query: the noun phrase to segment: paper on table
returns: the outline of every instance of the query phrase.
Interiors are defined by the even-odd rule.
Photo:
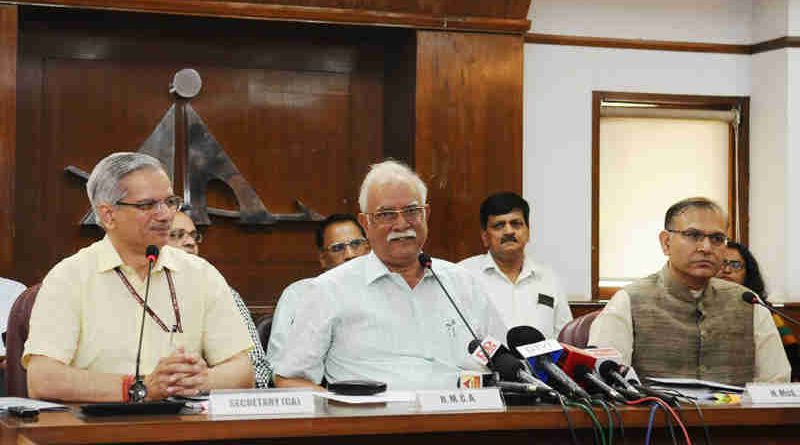
[[[0,397],[0,411],[4,411],[13,406],[22,406],[31,409],[37,409],[41,411],[52,410],[67,410],[70,408],[65,405],[32,399],[15,397]]]
[[[652,377],[646,377],[646,380],[664,385],[681,386],[697,386],[739,392],[743,392],[746,388],[738,386],[730,385],[717,382],[711,381],[688,378],[674,378]]]
[[[324,398],[344,403],[355,404],[383,403],[392,402],[414,402],[416,399],[416,394],[412,391],[387,391],[385,392],[373,395],[361,396],[352,396],[337,394],[330,392],[315,392],[314,395]]]

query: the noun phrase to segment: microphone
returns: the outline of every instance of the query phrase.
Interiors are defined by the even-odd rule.
[[[513,391],[534,393],[542,396],[557,399],[559,394],[552,388],[543,382],[537,379],[526,372],[522,363],[509,352],[500,353],[495,356],[495,367],[502,380],[495,382],[496,386],[502,389],[508,389]],[[525,383],[518,383],[522,381]]]
[[[474,339],[468,344],[468,352],[472,358],[481,364],[490,368],[493,369],[492,362],[494,357],[500,354],[511,354],[511,351],[504,345],[491,336],[487,336],[481,343]],[[490,355],[488,357],[483,353],[487,351]]]
[[[582,364],[580,364],[575,367],[575,376],[576,380],[588,386],[590,385],[597,389],[611,399],[620,402],[625,402],[626,398],[619,392],[610,386],[598,376],[588,367]]]
[[[420,252],[418,256],[418,260],[423,269],[429,269],[436,281],[447,297],[451,305],[455,310],[459,316],[473,338],[477,343],[485,357],[489,358],[488,361],[491,360],[492,355],[487,352],[480,340],[462,313],[449,293],[440,280],[438,276],[432,268],[432,258],[423,252]]]
[[[764,302],[754,293],[750,291],[746,291],[742,293],[742,299],[746,302],[755,305],[757,304],[764,307],[771,312],[777,314],[788,321],[800,327],[800,321],[796,320],[784,312],[777,309],[769,305]]]
[[[672,406],[679,406],[678,397],[675,395],[666,393],[644,385],[637,381],[633,379],[628,379],[629,384],[636,388],[639,392],[649,396],[654,397],[661,399],[667,403]]]
[[[157,246],[149,244],[146,248],[145,255],[148,262],[148,268],[142,313],[135,370],[135,380],[128,390],[130,402],[139,403],[143,402],[147,395],[147,390],[140,372],[140,366],[142,346],[143,332],[146,312],[149,294],[150,281],[152,268],[159,254],[159,250]]]
[[[589,394],[582,388],[560,368],[553,362],[549,354],[550,351],[544,351],[546,353],[524,357],[533,368],[536,373],[540,375],[544,374],[549,377],[547,384],[550,378],[569,395],[574,398],[581,399],[590,399]],[[520,347],[531,345],[544,341],[545,338],[541,332],[534,328],[529,326],[517,326],[508,331],[507,336],[507,342],[513,352],[515,350],[522,354]]]
[[[608,360],[600,364],[599,369],[600,376],[604,378],[608,382],[613,382],[618,386],[618,390],[627,397],[632,400],[637,400],[642,398],[645,396],[640,392],[623,377],[620,373],[620,365],[614,361]]]

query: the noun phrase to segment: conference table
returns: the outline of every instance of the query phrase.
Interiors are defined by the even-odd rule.
[[[572,441],[567,419],[559,405],[511,406],[502,411],[472,412],[421,413],[414,403],[397,403],[354,406],[319,400],[314,415],[259,417],[227,417],[213,418],[206,414],[199,414],[92,418],[81,415],[78,405],[70,405],[70,411],[44,412],[31,421],[6,416],[0,417],[0,444],[141,443],[181,443],[374,444],[443,443],[474,444],[519,443],[568,444]],[[800,444],[800,407],[759,408],[725,405],[702,407],[702,416],[715,444]],[[624,425],[625,443],[632,444],[642,443],[650,415],[649,407],[617,407]],[[568,409],[570,418],[580,443],[592,444],[592,424],[586,413],[576,409]],[[690,405],[685,405],[681,410],[694,444],[705,444],[700,414]],[[656,414],[654,435],[658,443],[671,443],[663,412]],[[597,417],[606,425],[606,413],[596,408]],[[618,428],[614,433],[616,443],[623,443]],[[679,443],[684,443],[679,429],[674,428]]]

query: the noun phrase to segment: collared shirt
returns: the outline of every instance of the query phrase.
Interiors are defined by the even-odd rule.
[[[254,378],[254,383],[256,388],[268,388],[272,377],[273,370],[261,343],[260,338],[252,318],[250,311],[238,292],[234,288],[230,288],[239,313],[246,325],[252,342],[254,347],[247,353],[253,368]]]
[[[390,272],[386,266],[373,252],[336,267],[314,279],[298,311],[301,315],[290,328],[286,347],[278,359],[276,374],[286,377],[303,378],[319,383],[324,375],[329,382],[353,379],[370,379],[386,382],[391,389],[456,388],[459,370],[477,368],[467,349],[472,337],[430,272],[426,270],[420,281],[412,290],[400,274]],[[434,258],[432,267],[478,336],[482,338],[489,334],[498,339],[505,338],[506,329],[495,309],[489,302],[483,288],[469,272],[457,265]]]
[[[769,311],[762,307],[756,305],[753,309],[753,337],[755,358],[754,369],[754,382],[789,382],[791,370],[778,333]],[[601,347],[613,347],[621,353],[624,364],[630,365],[633,352],[634,337],[631,310],[630,295],[624,290],[620,290],[611,299],[600,314],[596,317],[591,326],[588,344]]]
[[[490,299],[497,309],[506,325],[510,327],[519,326],[531,326],[539,330],[546,338],[556,338],[561,330],[572,318],[572,313],[558,278],[550,268],[536,262],[526,254],[521,271],[515,283],[511,282],[495,262],[491,254],[487,252],[486,254],[478,255],[463,260],[459,263],[480,278],[487,289]]]
[[[282,349],[286,344],[289,329],[294,322],[297,309],[307,292],[309,291],[312,280],[311,278],[307,278],[295,282],[289,285],[283,292],[279,298],[273,316],[270,336],[267,351],[267,359],[272,363],[277,362],[280,353]]]
[[[22,363],[26,366],[32,354],[44,355],[76,368],[97,372],[129,374],[134,372],[143,307],[135,300],[114,269],[118,266],[142,298],[145,294],[145,283],[132,268],[124,264],[109,238],[105,237],[58,263],[45,277],[32,310],[29,337],[26,343]],[[151,373],[160,358],[167,356],[177,347],[183,346],[187,352],[199,352],[211,367],[253,347],[241,317],[237,311],[229,287],[220,273],[204,259],[165,245],[153,267],[148,304],[170,329],[177,322],[164,269],[169,269],[174,280],[183,333],[166,333],[149,315],[145,316],[142,344],[141,374]]]
[[[16,281],[0,277],[0,329],[5,333],[7,329],[8,319],[12,307],[18,296],[28,288],[25,285]],[[5,356],[5,341],[0,342],[0,355]]]

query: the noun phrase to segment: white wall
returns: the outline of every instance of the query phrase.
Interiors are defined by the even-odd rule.
[[[627,50],[532,44],[525,44],[525,89],[523,191],[533,208],[532,235],[532,251],[537,258],[550,264],[561,275],[570,299],[590,299],[591,191],[591,95],[594,90],[681,94],[732,95],[743,96],[750,95],[751,56],[743,55]],[[653,233],[653,249],[658,249],[657,235]]]
[[[788,0],[754,0],[753,7],[753,18],[752,22],[753,30],[753,43],[761,42],[789,35],[788,32],[788,22],[787,18],[788,10]]]
[[[702,42],[747,44],[752,43],[753,0],[533,0],[529,16],[532,21],[532,31],[537,33],[603,37]],[[797,0],[754,0],[763,3],[783,3]],[[776,8],[770,4],[769,9]]]

